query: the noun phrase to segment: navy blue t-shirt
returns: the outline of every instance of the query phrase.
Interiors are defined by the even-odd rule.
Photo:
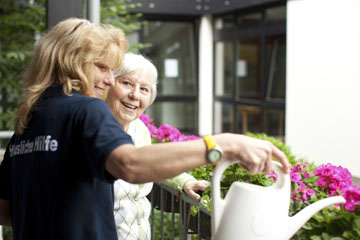
[[[52,86],[46,90],[33,112],[27,130],[21,135],[14,135],[7,147],[3,162],[0,167],[0,198],[10,200],[14,239],[33,239],[100,240],[108,240],[117,239],[113,211],[113,183],[114,179],[105,169],[105,162],[110,153],[117,147],[123,144],[132,144],[131,138],[125,133],[112,114],[105,102],[95,98],[87,97],[75,92],[70,97],[63,94],[61,86]]]

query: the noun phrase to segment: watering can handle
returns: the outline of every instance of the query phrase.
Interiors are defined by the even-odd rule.
[[[225,170],[231,165],[239,162],[239,160],[224,160],[218,164],[214,170],[212,178],[212,190],[213,196],[220,198],[220,184],[222,175]],[[273,186],[276,188],[282,188],[284,184],[285,178],[288,174],[283,173],[281,164],[279,162],[273,161],[272,160],[272,164],[273,170],[277,173],[278,177],[278,178],[276,182]]]
[[[224,202],[220,195],[220,184],[222,175],[225,170],[231,165],[239,162],[239,160],[224,160],[218,164],[214,170],[213,175],[211,180],[212,186],[212,200],[213,204],[212,209],[213,214],[212,221],[212,228],[213,234],[216,232],[221,218],[221,214],[223,210]],[[278,189],[285,187],[286,175],[288,178],[288,174],[283,173],[280,162],[272,161],[273,171],[277,172],[278,178],[276,182],[272,187]]]
[[[212,236],[215,236],[215,232],[216,233],[220,223],[221,215],[223,211],[224,201],[220,196],[220,184],[222,175],[226,168],[231,165],[238,162],[238,160],[223,160],[215,167],[212,178],[211,177],[212,191],[212,216],[211,220],[212,224]]]

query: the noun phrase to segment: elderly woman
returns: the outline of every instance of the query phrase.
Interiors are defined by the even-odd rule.
[[[138,147],[152,144],[151,139],[148,129],[138,117],[154,102],[156,95],[156,91],[157,71],[154,65],[147,59],[140,55],[128,53],[125,56],[122,68],[114,72],[115,84],[109,91],[105,99],[114,115],[127,133],[132,137],[134,144]],[[137,184],[131,184],[120,179],[114,183],[115,205],[115,219],[119,239],[150,239],[150,229],[149,218],[151,206],[146,197],[152,189],[153,183]],[[209,183],[206,181],[198,181],[188,174],[184,173],[176,177],[164,181],[164,183],[171,186],[180,191],[184,190],[187,194],[196,200],[201,198],[195,191],[204,190]]]

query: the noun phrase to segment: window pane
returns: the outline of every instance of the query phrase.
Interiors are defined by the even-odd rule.
[[[197,124],[197,104],[193,102],[156,102],[148,108],[146,112],[149,116],[149,117],[154,119],[155,125],[158,127],[163,124],[168,124],[173,126],[177,128],[184,134],[196,134]]]
[[[157,68],[159,73],[158,80],[158,95],[196,94],[196,70],[195,55],[193,29],[193,24],[186,22],[172,22],[150,21],[144,27],[144,37],[143,42],[152,44],[153,45],[143,51],[147,57],[151,59]]]
[[[283,138],[284,136],[284,110],[274,109],[266,109],[265,112],[265,128],[264,130],[266,134],[279,138]]]
[[[256,13],[252,13],[243,15],[229,14],[215,19],[215,29],[219,30],[221,29],[225,29],[237,27],[242,25],[243,24],[252,24],[261,23],[262,21],[262,12],[254,12]]]
[[[238,128],[237,132],[241,133],[246,134],[246,132],[258,133],[261,132],[261,112],[260,107],[255,106],[251,106],[239,105],[236,110],[237,122],[236,124]]]
[[[216,69],[215,74],[216,74],[215,79],[215,91],[216,95],[221,96],[233,96],[233,83],[234,61],[234,44],[231,42],[216,42],[216,56],[215,61],[216,61],[215,65]]]
[[[280,7],[276,7],[267,9],[265,14],[266,16],[266,20],[268,21],[272,21],[285,20],[286,18],[286,6],[278,6]]]
[[[237,18],[237,23],[238,25],[243,24],[256,23],[260,23],[262,20],[262,13],[260,12],[256,13],[255,13],[239,16]]]
[[[236,77],[239,85],[238,90],[239,97],[241,98],[260,99],[260,39],[256,38],[257,39],[241,39],[238,43],[239,47],[236,65]]]
[[[226,15],[215,19],[215,29],[219,30],[222,29],[231,28],[235,26],[235,22],[236,16],[232,14],[228,15]]]
[[[266,53],[267,57],[266,62],[267,82],[266,99],[285,99],[285,87],[286,65],[286,36],[270,36],[266,38]]]
[[[214,124],[215,128],[214,131],[215,133],[228,132],[234,132],[234,123],[233,121],[234,117],[232,104],[216,102],[215,104],[215,108],[214,112],[215,112],[214,116],[215,116],[214,120]]]

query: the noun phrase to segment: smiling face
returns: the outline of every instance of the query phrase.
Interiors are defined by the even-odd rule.
[[[94,66],[94,86],[93,93],[92,97],[103,99],[104,93],[105,90],[110,87],[114,85],[114,79],[113,74],[110,68],[107,66],[103,64],[99,63],[95,63]]]
[[[146,109],[150,105],[151,89],[151,79],[149,71],[145,70],[137,70],[118,77],[115,80],[115,85],[110,90],[107,97],[107,102],[109,106],[116,118],[126,131],[130,123],[131,122],[139,117]]]

